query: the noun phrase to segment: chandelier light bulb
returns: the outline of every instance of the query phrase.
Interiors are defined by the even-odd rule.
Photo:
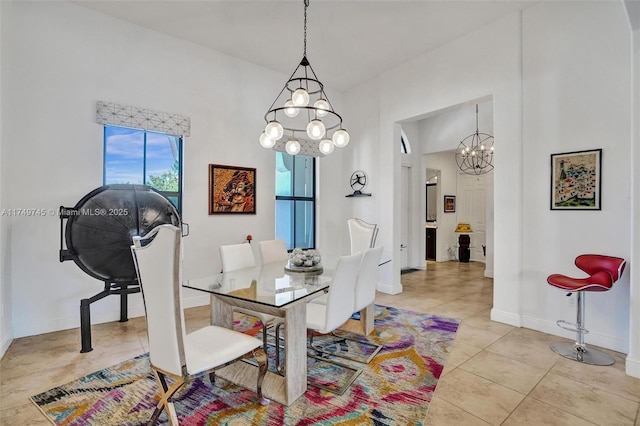
[[[480,147],[480,148],[483,152],[485,150],[485,146],[483,143]]]
[[[319,149],[322,154],[327,155],[332,153],[335,147],[334,143],[331,139],[325,138],[320,141],[319,145]]]
[[[261,146],[265,148],[270,149],[274,147],[276,142],[276,141],[270,138],[269,137],[265,132],[262,132],[259,137],[259,141]]]
[[[289,117],[295,117],[299,114],[299,109],[295,106],[292,100],[288,100],[284,105],[285,109],[284,110],[285,115]]]
[[[314,119],[309,122],[306,129],[308,135],[311,139],[315,140],[319,140],[323,138],[326,132],[324,124],[319,119]]]
[[[320,98],[313,105],[316,109],[316,113],[317,117],[321,118],[326,116],[330,107],[329,103],[324,99]]]
[[[296,155],[300,152],[301,146],[298,140],[294,139],[290,139],[286,144],[285,147],[286,152],[291,155]]]
[[[267,136],[271,139],[275,141],[279,140],[283,136],[284,132],[283,126],[277,121],[273,120],[268,123],[265,128],[265,132]]]
[[[494,149],[493,145],[490,149],[492,152],[493,154]]]
[[[295,106],[307,106],[309,103],[310,98],[308,93],[305,89],[301,88],[300,88],[293,92],[291,100]]]
[[[349,143],[350,137],[347,131],[343,129],[336,130],[333,134],[332,138],[335,145],[336,146],[341,148],[346,146]]]

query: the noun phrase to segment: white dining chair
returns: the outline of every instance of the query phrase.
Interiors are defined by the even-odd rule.
[[[376,294],[376,290],[379,276],[379,265],[383,249],[383,245],[378,247],[367,249],[363,254],[362,260],[359,271],[355,287],[354,299],[354,307],[353,312],[357,312],[374,303]]]
[[[267,358],[265,353],[260,347],[260,340],[242,333],[218,326],[207,326],[188,334],[186,334],[181,294],[181,230],[173,225],[159,225],[143,237],[134,236],[131,251],[144,303],[149,345],[149,356],[151,367],[160,390],[160,399],[153,413],[149,424],[155,424],[162,412],[166,410],[171,426],[179,424],[172,397],[182,386],[196,375],[208,371],[213,384],[215,380],[215,369],[225,366],[252,352],[259,366],[256,387],[260,403],[265,404],[270,402],[262,397],[262,383],[267,370]]]
[[[241,244],[221,245],[219,249],[222,267],[223,272],[230,272],[242,269],[255,267],[256,264],[252,249],[249,243],[239,243]],[[263,348],[267,350],[267,329],[271,326],[283,321],[282,318],[244,308],[237,307],[233,307],[233,311],[239,313],[251,316],[258,319],[262,323],[263,344]]]
[[[357,218],[351,218],[347,220],[349,230],[351,254],[353,254],[374,247],[379,229],[376,224],[372,224]]]
[[[289,259],[289,255],[287,250],[285,241],[281,239],[276,239],[272,240],[266,240],[258,242],[258,247],[262,263],[262,264],[266,264],[278,262],[284,262]]]
[[[361,329],[365,331],[373,327],[373,316],[375,313],[372,308],[375,301],[377,283],[379,273],[378,268],[383,249],[383,245],[382,246],[365,250],[362,254],[362,258],[354,288],[354,303],[352,313],[360,313]],[[371,348],[363,362],[369,363],[382,348],[384,346],[371,343],[366,343],[358,340],[360,346],[370,346]],[[328,293],[311,300],[308,304],[322,304],[326,305],[328,300]],[[334,355],[353,360],[362,362],[363,358],[350,356],[346,354],[330,352]],[[355,340],[344,336],[333,333],[339,340]],[[372,321],[369,327],[363,322]],[[370,312],[363,312],[369,308]]]
[[[324,352],[313,347],[313,338],[315,333],[326,334],[331,333],[346,322],[352,316],[355,297],[355,285],[362,258],[362,253],[355,254],[341,257],[336,265],[333,275],[332,282],[327,294],[327,304],[306,303],[306,317],[310,348],[319,352]],[[325,359],[325,361],[334,363],[353,372],[349,384],[360,374],[361,370]]]

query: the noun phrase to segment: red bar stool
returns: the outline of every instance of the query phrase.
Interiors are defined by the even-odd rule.
[[[548,284],[569,292],[568,297],[573,292],[577,292],[577,317],[576,324],[561,320],[556,321],[558,326],[569,331],[575,331],[577,335],[575,344],[560,342],[551,344],[551,349],[556,353],[566,358],[593,365],[610,365],[614,363],[613,357],[601,351],[587,347],[584,341],[584,335],[589,332],[584,326],[584,316],[585,306],[584,291],[608,291],[621,276],[627,263],[622,258],[591,254],[579,255],[575,260],[575,265],[591,276],[584,278],[573,278],[558,274],[550,275],[547,279]]]

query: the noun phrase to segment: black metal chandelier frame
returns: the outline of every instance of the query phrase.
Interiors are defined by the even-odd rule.
[[[318,78],[307,57],[307,9],[309,5],[309,0],[304,0],[304,32],[303,55],[302,59],[280,91],[264,116],[267,126],[261,137],[261,144],[266,148],[272,147],[277,150],[281,150],[285,146],[282,142],[278,143],[282,138],[289,139],[286,145],[288,153],[288,143],[298,143],[298,151],[301,142],[306,145],[315,156],[322,156],[331,153],[335,147],[345,147],[349,141],[348,132],[342,127],[343,119],[334,109],[324,89],[324,85]],[[306,102],[295,101],[296,93],[303,89]],[[270,124],[282,129],[273,133],[269,131]]]
[[[306,128],[302,120],[294,120],[298,117],[289,117],[285,115],[284,111],[289,108],[307,111],[307,122],[315,118],[319,120],[318,112],[320,110],[328,115],[322,119],[327,132],[342,127],[342,117],[334,111],[333,107],[324,90],[324,85],[318,79],[306,56],[306,46],[305,48],[305,55],[265,114],[265,122],[278,121],[278,113],[281,112],[281,123],[284,130],[292,132],[293,137],[297,131],[306,133]],[[290,99],[294,92],[300,88],[304,88],[310,96],[319,95],[318,99],[324,99],[330,107],[330,109],[322,109],[312,106],[290,106],[274,107],[285,91],[289,93],[288,99]],[[300,67],[304,67],[304,77],[295,77],[296,73],[300,70]],[[308,69],[314,77],[312,78],[308,77]],[[332,122],[326,119],[332,117]],[[282,119],[282,114],[286,117]]]
[[[479,132],[478,119],[478,106],[476,103],[476,132],[466,137],[460,141],[456,154],[456,161],[459,169],[466,174],[475,175],[481,175],[491,172],[494,168],[493,162],[494,148],[494,137],[486,133]]]

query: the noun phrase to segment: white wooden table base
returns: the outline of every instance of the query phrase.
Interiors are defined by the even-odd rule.
[[[262,388],[265,397],[284,405],[290,405],[298,398],[303,395],[307,388],[306,309],[306,299],[296,301],[282,308],[271,307],[258,303],[244,301],[221,295],[211,295],[211,324],[229,328],[233,328],[233,315],[232,306],[237,306],[282,317],[285,319],[284,333],[285,341],[285,377],[269,372],[265,376]],[[255,391],[258,371],[257,367],[241,361],[216,371],[216,375],[248,389]]]

